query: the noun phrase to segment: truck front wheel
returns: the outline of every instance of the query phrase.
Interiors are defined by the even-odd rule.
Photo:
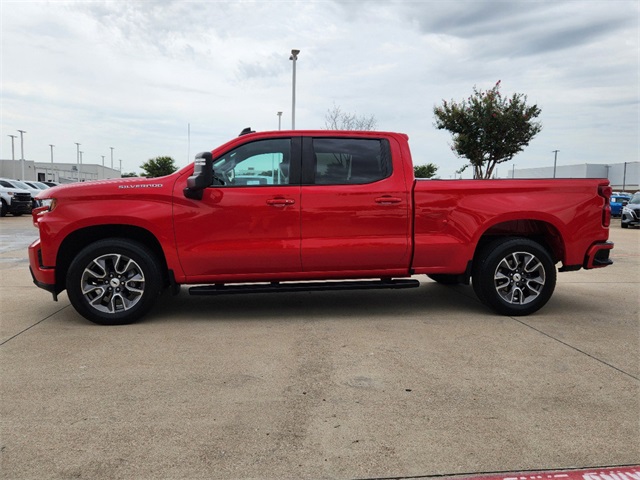
[[[520,316],[531,314],[543,307],[549,300],[555,288],[556,280],[556,271],[555,266],[547,250],[537,242],[524,238],[507,238],[494,241],[481,250],[474,260],[472,279],[473,288],[480,300],[497,312],[505,315]]]
[[[123,239],[113,238],[98,241],[87,246],[75,257],[69,268],[66,283],[67,292],[71,303],[80,314],[92,322],[103,325],[122,325],[136,321],[149,311],[154,304],[162,288],[162,275],[156,259],[143,244]]]

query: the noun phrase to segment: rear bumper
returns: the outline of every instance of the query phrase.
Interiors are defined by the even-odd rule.
[[[610,252],[615,245],[611,242],[602,242],[592,245],[585,256],[583,268],[587,269],[602,268],[613,264],[613,261],[609,258]]]
[[[55,301],[57,298],[57,293],[60,293],[57,289],[56,282],[55,268],[51,267],[46,267],[42,265],[42,258],[39,238],[28,247],[28,253],[30,266],[30,270],[34,284],[43,289],[52,293]]]

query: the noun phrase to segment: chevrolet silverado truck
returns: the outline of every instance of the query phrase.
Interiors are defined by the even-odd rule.
[[[608,266],[612,243],[608,242],[611,187],[606,179],[502,180],[416,180],[407,136],[401,133],[329,131],[279,131],[242,134],[211,152],[198,153],[194,163],[166,177],[105,180],[54,187],[38,194],[43,205],[32,213],[40,237],[29,246],[30,269],[36,285],[51,292],[55,300],[64,289],[75,310],[92,322],[109,325],[131,323],[147,313],[164,290],[179,291],[181,285],[189,285],[190,295],[209,295],[343,289],[404,288],[421,286],[416,275],[425,275],[442,284],[471,284],[480,301],[500,314],[517,316],[534,313],[549,301],[556,284],[556,263],[560,272]]]

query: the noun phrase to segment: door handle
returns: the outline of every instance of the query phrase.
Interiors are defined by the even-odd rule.
[[[295,204],[295,200],[294,199],[282,198],[273,198],[266,201],[267,205],[277,207],[284,207],[286,206]]]
[[[388,205],[397,204],[402,202],[402,198],[390,196],[391,195],[386,195],[381,197],[377,197],[375,200],[376,203],[383,205]]]

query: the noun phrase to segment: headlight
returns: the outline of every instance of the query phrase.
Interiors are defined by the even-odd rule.
[[[36,208],[32,209],[32,215],[33,223],[36,228],[39,228],[38,219],[55,208],[56,204],[56,198],[48,198],[46,199],[38,199],[41,205]]]
[[[622,212],[624,213],[631,214],[632,212],[633,211],[629,208],[625,206],[625,207],[622,208]]]
[[[46,210],[43,211],[52,211],[55,207],[56,203],[56,199],[54,198],[48,198],[46,199],[42,199],[40,200],[41,204],[42,207],[46,207]]]

